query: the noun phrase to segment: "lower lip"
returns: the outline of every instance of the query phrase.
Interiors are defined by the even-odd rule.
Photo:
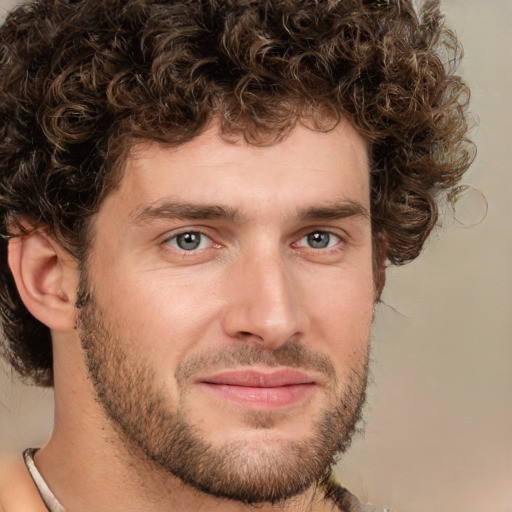
[[[246,407],[258,409],[274,409],[281,408],[293,405],[299,402],[308,396],[315,389],[315,384],[311,383],[290,385],[273,387],[255,387],[223,384],[203,383],[201,384],[216,394],[228,400],[236,402]]]

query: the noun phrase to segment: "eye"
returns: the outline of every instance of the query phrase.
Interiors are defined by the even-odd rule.
[[[187,232],[183,232],[173,236],[168,239],[167,243],[173,247],[182,251],[193,251],[207,248],[212,245],[212,240],[206,235],[198,231],[189,231]]]
[[[303,237],[298,241],[297,246],[302,247],[308,247],[314,249],[326,249],[331,248],[335,246],[341,241],[340,237],[328,231],[319,231],[321,230],[309,233]]]

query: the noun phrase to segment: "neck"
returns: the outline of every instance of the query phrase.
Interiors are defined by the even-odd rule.
[[[65,509],[75,512],[85,512],[93,509],[97,512],[123,511],[127,512],[149,510],[156,512],[190,511],[233,512],[254,511],[254,506],[209,495],[196,490],[164,471],[154,468],[151,463],[141,462],[120,450],[114,455],[107,453],[111,450],[101,450],[98,446],[81,449],[76,442],[66,443],[59,435],[57,428],[54,434],[47,444],[36,453],[35,462],[38,469],[54,494]],[[301,495],[276,504],[257,504],[257,508],[263,512],[319,512],[333,509],[332,503],[325,500],[320,489],[310,489]],[[63,457],[64,453],[70,455]]]
[[[253,511],[254,507],[243,503],[216,497],[197,491],[169,473],[144,459],[137,450],[122,442],[119,435],[106,418],[100,405],[93,399],[94,395],[85,376],[77,380],[77,372],[84,372],[79,363],[75,366],[68,365],[66,369],[56,373],[55,419],[54,430],[48,443],[37,452],[34,459],[37,468],[56,497],[66,510],[85,512],[92,509],[98,512],[121,511],[125,512],[149,510],[156,512],[191,511],[232,512]],[[333,510],[331,502],[326,503],[320,490],[310,489],[300,496],[275,504],[257,504],[258,509],[264,512],[292,512]],[[81,382],[81,386],[76,385],[76,381]],[[74,377],[68,374],[74,372]]]

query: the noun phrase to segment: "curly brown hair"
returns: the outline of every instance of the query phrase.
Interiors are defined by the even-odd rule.
[[[179,145],[198,135],[215,115],[226,138],[241,136],[254,145],[279,142],[298,121],[320,130],[331,129],[341,117],[347,117],[370,144],[372,225],[375,241],[385,239],[388,261],[400,265],[416,257],[437,220],[439,193],[453,190],[473,158],[473,149],[466,137],[468,88],[453,71],[461,50],[453,33],[445,29],[437,1],[427,1],[418,15],[409,0],[38,0],[13,10],[0,30],[0,314],[5,340],[4,353],[17,371],[40,385],[53,385],[51,332],[28,312],[19,296],[7,263],[8,238],[19,235],[21,218],[30,219],[31,224],[45,228],[82,263],[87,252],[89,222],[104,198],[119,182],[128,149],[139,139]]]

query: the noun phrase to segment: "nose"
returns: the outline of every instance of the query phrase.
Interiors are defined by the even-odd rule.
[[[276,349],[283,343],[300,339],[308,329],[309,321],[306,311],[302,306],[300,283],[279,252],[272,254],[260,254],[239,262],[230,269],[228,280],[228,303],[223,320],[225,332],[231,337],[244,341],[258,344],[268,349]]]

